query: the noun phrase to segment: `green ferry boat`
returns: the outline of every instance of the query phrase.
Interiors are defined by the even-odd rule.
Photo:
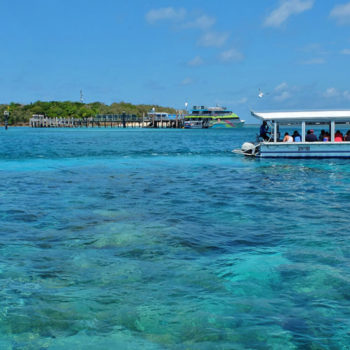
[[[223,107],[215,106],[217,107],[194,106],[190,114],[184,116],[184,128],[190,129],[209,128],[233,128],[242,127],[245,121],[240,119],[237,115]]]

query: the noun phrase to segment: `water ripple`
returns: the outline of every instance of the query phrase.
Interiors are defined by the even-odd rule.
[[[57,349],[77,347],[83,349],[270,349],[344,349],[349,348],[350,304],[350,244],[348,227],[350,166],[346,160],[253,160],[235,156],[230,152],[245,140],[254,138],[256,128],[248,127],[240,130],[168,130],[74,129],[68,130],[12,128],[0,137],[0,220],[1,230],[0,253],[0,347],[6,349]]]

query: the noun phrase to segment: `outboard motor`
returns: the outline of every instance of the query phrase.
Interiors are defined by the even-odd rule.
[[[253,155],[255,154],[256,146],[257,145],[253,145],[255,144],[249,142],[245,142],[241,147],[241,149],[242,153],[246,154]]]
[[[261,144],[255,144],[251,142],[245,142],[241,147],[241,149],[237,149],[233,151],[235,153],[244,155],[249,156],[255,156],[258,154],[259,150],[259,145]]]

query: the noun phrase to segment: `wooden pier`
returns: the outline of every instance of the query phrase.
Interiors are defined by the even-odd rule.
[[[155,114],[147,114],[147,116],[139,117],[135,115],[122,114],[118,115],[114,114],[108,115],[96,115],[95,117],[79,118],[52,118],[39,114],[33,115],[29,122],[29,125],[34,128],[66,128],[97,127],[138,128],[183,128],[183,118],[181,115],[171,116],[166,113],[162,114],[159,113]]]

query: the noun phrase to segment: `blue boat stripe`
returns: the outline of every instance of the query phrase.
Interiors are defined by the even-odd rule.
[[[304,158],[311,159],[350,159],[350,155],[338,156],[331,156],[333,155],[325,156],[319,156],[315,155],[305,156],[283,156],[279,155],[278,157],[274,156],[260,156],[260,158],[265,159],[287,158],[290,159],[306,159]]]

